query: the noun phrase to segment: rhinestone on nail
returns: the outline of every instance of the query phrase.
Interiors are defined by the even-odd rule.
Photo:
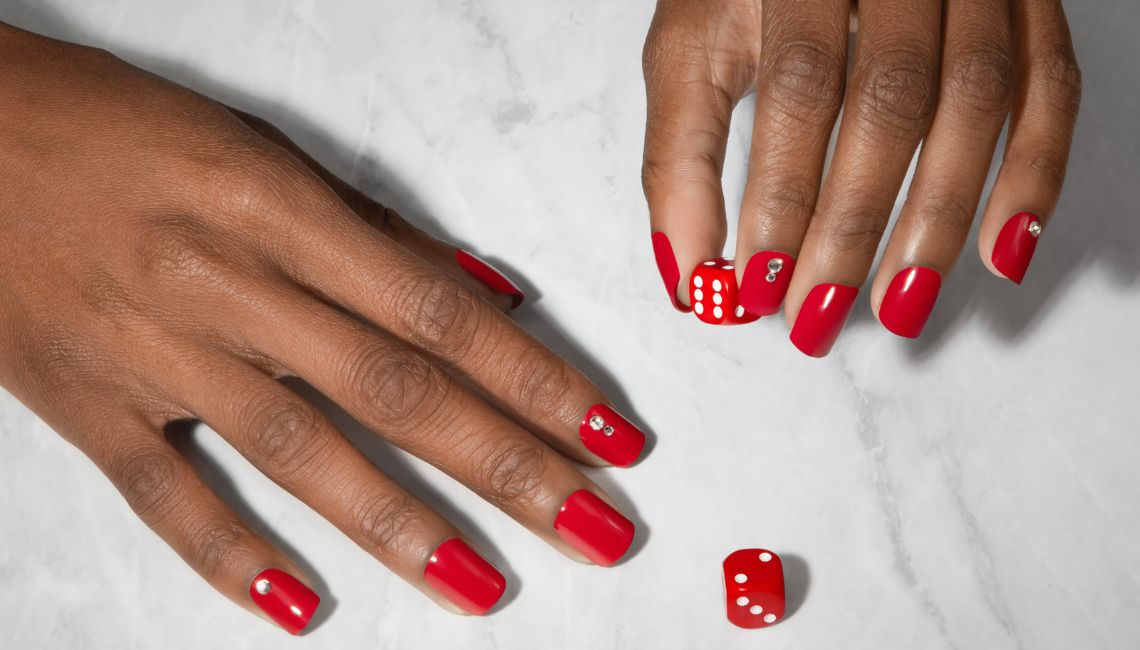
[[[613,435],[615,430],[613,429],[615,428],[609,425],[606,425],[603,430],[604,435],[608,437]]]
[[[775,282],[776,278],[777,278],[776,273],[772,272],[771,272],[767,274],[765,278],[767,282],[771,283]]]
[[[593,415],[589,420],[589,425],[593,430],[597,431],[602,430],[605,425],[605,422],[603,417],[599,415]]]
[[[768,270],[772,273],[776,273],[782,270],[783,264],[782,259],[778,258],[774,258],[769,260],[767,266]]]
[[[271,584],[269,580],[264,578],[259,580],[255,584],[255,589],[259,594],[264,595],[270,593],[271,589]]]
[[[1028,232],[1036,239],[1041,233],[1042,229],[1040,223],[1036,221],[1032,221],[1028,226]]]

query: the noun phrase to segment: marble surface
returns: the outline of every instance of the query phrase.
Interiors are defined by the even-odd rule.
[[[536,298],[518,316],[528,329],[585,369],[657,434],[649,458],[631,470],[593,473],[641,524],[636,555],[612,571],[572,564],[431,467],[373,444],[370,454],[489,549],[516,585],[505,607],[490,619],[453,617],[398,580],[307,508],[270,484],[209,430],[197,430],[191,454],[208,479],[250,520],[318,576],[327,603],[313,632],[294,641],[218,596],[141,524],[95,468],[11,397],[0,392],[0,642],[3,648],[694,648],[1140,648],[1140,479],[1140,335],[1140,241],[1137,106],[1140,13],[1133,0],[1073,3],[1069,7],[1086,77],[1086,95],[1067,191],[1024,287],[991,278],[969,245],[923,340],[911,344],[891,336],[874,321],[864,296],[835,352],[824,361],[808,360],[791,347],[781,318],[744,328],[712,328],[670,311],[655,274],[639,181],[644,105],[638,51],[653,8],[649,2],[202,0],[197,1],[3,0],[0,19],[51,35],[106,47],[132,62],[275,121],[330,167],[423,223],[503,263]],[[793,613],[784,624],[762,631],[740,631],[723,620],[719,562],[731,550],[753,544],[778,550],[787,561]],[[736,116],[726,175],[730,206],[741,196],[751,110],[746,102]]]

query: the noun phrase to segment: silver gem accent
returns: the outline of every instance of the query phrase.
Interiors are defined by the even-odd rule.
[[[612,436],[614,433],[614,427],[607,425],[606,427],[605,425],[603,432],[605,436]]]
[[[765,278],[767,282],[771,283],[775,282],[775,281],[777,277],[775,273],[771,272],[767,274]]]
[[[1028,226],[1028,232],[1035,238],[1039,237],[1042,231],[1042,228],[1039,222],[1033,220]]]
[[[271,584],[269,580],[264,578],[259,580],[255,584],[255,589],[259,594],[264,595],[270,593],[271,589]]]
[[[604,418],[599,415],[594,415],[589,420],[589,424],[590,428],[596,431],[602,430],[605,425]]]
[[[783,263],[782,259],[778,258],[774,258],[769,260],[767,266],[768,270],[773,273],[779,272],[783,268]]]

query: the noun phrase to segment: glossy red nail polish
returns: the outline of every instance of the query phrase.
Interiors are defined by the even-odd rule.
[[[609,406],[597,403],[589,408],[580,424],[579,431],[580,438],[586,448],[603,460],[618,467],[628,467],[638,459],[645,445],[645,436],[640,430]]]
[[[761,251],[753,255],[747,263],[742,279],[738,296],[739,303],[749,313],[759,316],[767,316],[778,312],[788,288],[796,261],[787,254],[775,251]]]
[[[468,252],[461,250],[457,250],[456,259],[461,268],[493,292],[510,296],[512,300],[512,310],[522,304],[525,299],[525,293],[505,275],[483,260]]]
[[[930,268],[917,266],[904,269],[893,278],[884,296],[879,309],[879,321],[891,332],[902,337],[915,338],[920,335],[932,311],[941,287],[942,280],[939,273]]]
[[[842,329],[849,315],[858,294],[858,288],[835,284],[820,284],[811,290],[800,309],[790,335],[791,341],[799,350],[812,357],[822,357],[828,354]]]
[[[253,602],[273,620],[291,634],[297,635],[305,628],[318,607],[320,600],[319,596],[295,578],[285,572],[275,568],[270,568],[259,573],[250,584],[249,593]]]
[[[692,311],[677,298],[677,290],[680,279],[680,271],[670,242],[666,234],[659,231],[652,234],[652,241],[654,253],[658,269],[669,295],[671,302],[676,309],[684,313]]]
[[[586,490],[578,490],[571,495],[562,506],[554,522],[554,528],[562,539],[593,562],[601,566],[611,566],[625,554],[632,542],[635,530],[634,524],[594,494]]]
[[[997,238],[991,257],[991,261],[994,267],[1007,278],[1018,284],[1022,282],[1032,258],[1042,229],[1042,223],[1035,214],[1024,212],[1011,217],[1004,225]]]
[[[434,551],[425,568],[424,577],[427,583],[459,608],[473,615],[482,615],[491,609],[504,593],[507,582],[501,573],[460,539],[452,538],[442,544]]]

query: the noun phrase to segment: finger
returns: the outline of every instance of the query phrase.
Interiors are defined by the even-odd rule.
[[[943,278],[951,271],[967,239],[1000,133],[1009,111],[1012,94],[1013,54],[1008,3],[985,0],[965,0],[946,4],[945,33],[938,107],[930,130],[925,139],[908,198],[890,238],[873,285],[872,308],[883,325],[897,335],[912,338],[919,336],[934,306]]]
[[[514,309],[521,305],[526,293],[505,274],[474,254],[433,237],[412,225],[393,210],[382,205],[338,177],[319,163],[281,131],[267,121],[239,110],[227,107],[235,115],[254,131],[298,159],[324,182],[362,219],[420,257],[430,262],[454,277],[471,290],[475,291],[503,310]]]
[[[748,261],[737,268],[740,304],[751,314],[763,316],[777,313],[784,299],[805,232],[815,207],[830,136],[842,102],[846,64],[850,3],[843,0],[770,0],[763,5],[763,44],[748,179],[741,209],[736,259]]]
[[[217,361],[199,371],[190,368],[180,385],[192,387],[183,406],[214,428],[265,475],[310,506],[396,574],[446,608],[479,616],[490,610],[505,592],[505,577],[470,546],[455,527],[377,469],[314,406],[252,366],[236,360]]]
[[[808,356],[826,356],[842,328],[872,262],[912,156],[932,117],[936,92],[935,82],[940,40],[940,1],[883,0],[861,4],[855,62],[832,164],[805,239],[788,292],[786,318],[792,326],[791,341]]]
[[[676,16],[677,6],[704,13],[698,3],[682,3],[658,10],[646,41],[643,62],[647,94],[647,114],[643,169],[643,186],[649,206],[653,247],[658,268],[675,308],[689,312],[686,291],[692,270],[702,261],[721,256],[726,237],[725,211],[721,180],[726,145],[733,107],[753,85],[755,53],[726,53],[721,57],[710,58],[710,43],[691,32],[691,25],[704,23],[705,17]],[[750,26],[736,26],[745,31]]]
[[[328,395],[360,422],[407,451],[442,469],[573,559],[588,559],[602,565],[614,564],[626,551],[633,539],[634,525],[609,504],[589,510],[594,514],[568,528],[559,525],[567,509],[576,513],[584,507],[574,505],[583,498],[604,501],[606,496],[562,456],[455,380],[433,359],[335,309],[303,295],[290,296],[278,295],[248,302],[264,305],[257,312],[271,322],[288,322],[292,326],[275,330],[264,328],[251,312],[236,319],[235,334],[247,345]],[[599,510],[609,513],[599,525]],[[490,308],[487,312],[511,322]]]
[[[187,461],[155,430],[145,422],[129,420],[120,421],[106,436],[115,443],[94,449],[90,456],[117,487],[135,513],[215,589],[244,608],[274,622],[292,634],[299,634],[308,625],[320,600],[296,566],[265,540],[254,533],[205,485]]]
[[[1081,97],[1081,74],[1077,65],[1067,21],[1060,0],[1019,0],[1013,3],[1014,40],[1016,48],[1017,87],[1003,162],[985,211],[979,235],[979,253],[990,271],[1020,284],[1029,266],[1039,237],[1052,215],[1061,193]]]
[[[628,466],[635,462],[644,447],[645,435],[616,411],[602,393],[577,370],[520,329],[515,323],[455,281],[356,219],[344,216],[343,202],[299,178],[292,183],[301,190],[270,219],[305,226],[281,229],[274,248],[265,252],[283,273],[326,301],[345,308],[437,360],[442,361],[522,425],[568,455],[585,463]],[[596,430],[594,415],[601,415],[607,424]],[[317,323],[311,332],[321,332]]]

